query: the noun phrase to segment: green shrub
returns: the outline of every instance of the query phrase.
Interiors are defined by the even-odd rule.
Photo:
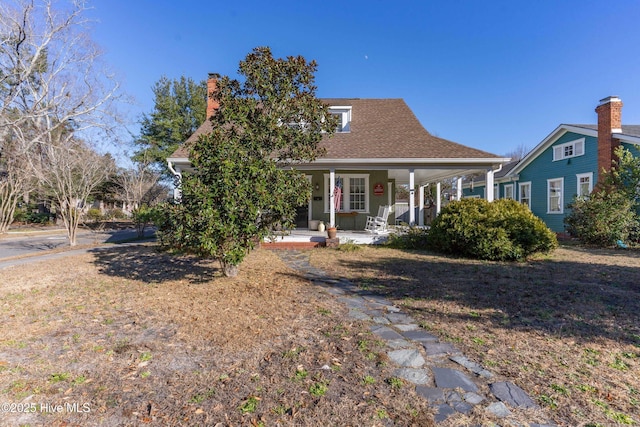
[[[101,210],[96,208],[91,208],[87,211],[86,218],[90,220],[95,222],[100,221],[103,217]]]
[[[13,220],[19,222],[34,224],[47,224],[50,220],[50,215],[46,213],[33,212],[34,208],[29,206],[22,208],[18,208],[15,210]]]
[[[490,203],[482,199],[465,199],[448,204],[431,224],[428,241],[429,248],[440,252],[485,260],[521,260],[534,253],[551,251],[557,247],[557,236],[524,205],[513,200],[501,199]]]
[[[625,196],[623,192],[613,190],[608,192],[602,191],[593,193],[588,199],[580,198],[575,198],[569,206],[570,212],[565,218],[565,223],[570,234],[586,244],[601,246],[614,246],[617,240],[627,241],[631,234],[637,235],[638,219],[632,200]]]
[[[118,220],[127,218],[127,217],[123,211],[119,208],[114,208],[110,210],[109,210],[106,215],[109,219],[116,219]]]
[[[18,222],[27,222],[28,213],[27,215],[27,213],[24,209],[18,208],[15,209],[13,217],[13,221]]]
[[[132,211],[132,217],[135,224],[138,237],[143,237],[144,235],[145,228],[152,223],[156,223],[155,222],[161,215],[157,208],[146,206],[148,205],[142,205]]]
[[[392,233],[388,238],[385,245],[398,249],[423,249],[427,247],[428,241],[428,230],[411,226],[406,233]]]

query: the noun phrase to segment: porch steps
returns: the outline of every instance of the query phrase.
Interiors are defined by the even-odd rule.
[[[319,241],[308,241],[304,242],[300,241],[282,241],[278,242],[262,242],[260,246],[262,248],[272,250],[290,250],[311,249],[321,247],[325,247],[327,243]]]

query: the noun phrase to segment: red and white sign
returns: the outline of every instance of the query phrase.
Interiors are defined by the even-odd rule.
[[[382,183],[375,183],[374,186],[374,195],[376,196],[380,196],[384,195],[384,187]]]

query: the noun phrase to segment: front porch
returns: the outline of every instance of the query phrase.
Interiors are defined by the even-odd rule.
[[[327,231],[322,232],[305,228],[299,228],[282,233],[271,240],[266,238],[261,247],[273,249],[301,249],[325,246],[325,240],[327,237]],[[373,234],[363,230],[344,230],[338,229],[337,236],[341,244],[348,243],[367,245],[385,243],[389,233],[383,234]]]

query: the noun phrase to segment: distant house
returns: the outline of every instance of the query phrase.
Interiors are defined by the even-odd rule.
[[[622,101],[617,97],[611,96],[601,100],[596,110],[598,121],[596,125],[574,124],[561,124],[543,140],[519,162],[505,165],[501,171],[496,173],[494,184],[490,187],[495,199],[500,198],[512,198],[528,205],[534,214],[541,218],[553,231],[560,233],[565,231],[564,219],[568,212],[568,205],[575,196],[588,196],[600,178],[602,170],[610,170],[615,148],[621,145],[638,155],[640,142],[640,125],[622,125],[621,119]],[[464,182],[463,197],[483,197],[487,191],[486,181]]]
[[[340,124],[335,134],[321,142],[327,154],[311,163],[297,165],[296,169],[304,171],[312,185],[313,193],[308,203],[298,209],[297,227],[306,228],[312,220],[320,220],[344,229],[364,229],[367,215],[375,214],[380,206],[394,204],[396,185],[409,185],[411,194],[419,197],[409,197],[409,222],[419,224],[423,223],[424,187],[452,177],[461,177],[470,173],[482,172],[488,180],[493,179],[493,172],[501,167],[508,159],[437,137],[425,130],[403,99],[377,99],[338,98],[322,100],[329,106],[330,113],[338,116]],[[211,131],[211,123],[208,119],[182,146],[167,159],[169,166],[177,176],[192,169],[188,156],[190,147],[200,136]],[[208,97],[207,117],[211,117],[218,107],[216,100]],[[211,75],[208,81],[209,95],[215,90],[217,80]]]

